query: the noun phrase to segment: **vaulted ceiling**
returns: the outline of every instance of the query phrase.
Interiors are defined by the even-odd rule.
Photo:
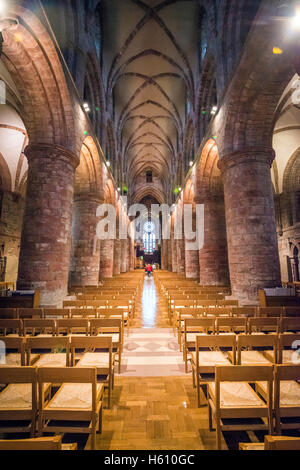
[[[117,135],[118,152],[122,161],[122,169],[132,194],[138,191],[141,184],[144,189],[143,194],[151,194],[153,185],[167,200],[167,194],[178,170],[179,155],[182,150],[187,117],[187,101],[194,103],[194,79],[198,66],[198,29],[200,10],[197,2],[192,0],[107,0],[102,3],[103,53],[102,71],[106,77],[107,96],[113,96],[113,102],[109,104],[114,111],[114,124]],[[146,184],[145,173],[151,169],[153,173],[153,183]]]

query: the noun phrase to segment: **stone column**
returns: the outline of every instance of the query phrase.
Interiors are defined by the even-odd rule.
[[[172,272],[172,249],[171,240],[167,240],[168,250],[168,271]]]
[[[114,260],[114,240],[101,240],[100,257],[100,278],[103,279],[108,278],[112,278],[113,276]]]
[[[168,240],[162,240],[161,245],[161,269],[164,270],[168,270]]]
[[[193,279],[199,279],[199,249],[192,249],[197,241],[195,234],[195,238],[191,240],[185,238],[185,272],[186,278]],[[193,207],[192,220],[192,228],[193,232],[196,232],[196,212],[195,207]]]
[[[126,273],[127,271],[127,239],[123,240],[121,240],[121,273]]]
[[[222,174],[224,185],[225,202],[230,276],[233,296],[239,299],[244,303],[257,303],[258,288],[281,286],[280,270],[275,218],[274,202],[270,170],[275,154],[272,148],[248,148],[223,157],[219,163]]]
[[[205,196],[201,202],[204,204],[204,243],[203,248],[199,251],[200,273],[200,285],[212,285],[217,286],[228,285],[230,284],[229,275],[226,228],[224,199],[221,194],[218,196]]]
[[[69,151],[54,145],[39,144],[28,146],[25,151],[28,161],[28,172],[26,201],[21,241],[18,277],[18,289],[31,290],[39,290],[41,295],[41,305],[60,305],[68,291],[68,282],[70,262],[71,234],[73,199],[74,175],[79,159]]]
[[[177,240],[176,246],[177,244],[177,273],[180,274],[185,274],[185,243],[184,234],[182,238],[183,239]]]
[[[96,216],[97,208],[103,201],[95,194],[82,194],[75,197],[74,201],[73,220],[73,255],[71,263],[70,281],[72,285],[78,285],[82,286],[89,285],[98,285],[100,264],[100,244],[96,233],[98,220]]]
[[[121,270],[121,240],[117,239],[114,242],[114,264],[113,275],[115,276],[120,274]]]

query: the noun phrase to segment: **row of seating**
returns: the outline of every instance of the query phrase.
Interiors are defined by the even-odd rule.
[[[29,367],[0,367],[0,383],[7,385],[0,393],[0,432],[5,434],[12,433],[30,433],[31,437],[41,436],[45,433],[85,433],[91,436],[91,448],[96,449],[96,432],[102,432],[102,416],[104,384],[97,382],[97,367]]]

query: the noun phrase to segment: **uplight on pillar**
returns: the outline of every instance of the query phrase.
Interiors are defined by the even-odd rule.
[[[300,31],[300,5],[297,5],[295,10],[295,15],[293,19],[292,20],[292,24],[295,29],[299,29]]]

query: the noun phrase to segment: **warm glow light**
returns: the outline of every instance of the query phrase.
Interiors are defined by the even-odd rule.
[[[110,167],[110,162],[108,160],[106,163],[107,167]]]
[[[20,33],[16,33],[14,36],[16,42],[22,42],[23,38],[21,34]]]
[[[4,14],[6,7],[4,0],[0,0],[0,15]]]
[[[189,166],[192,167],[193,165],[193,161],[190,161]]]
[[[296,28],[300,29],[300,6],[297,6],[296,9],[295,17],[292,20],[292,25]]]

